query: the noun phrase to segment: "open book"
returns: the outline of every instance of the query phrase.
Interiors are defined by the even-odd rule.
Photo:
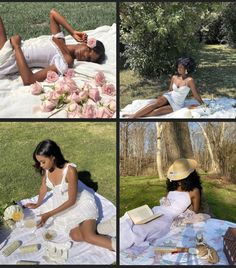
[[[127,212],[129,216],[135,225],[136,224],[144,224],[157,218],[163,215],[163,214],[160,213],[156,214],[155,215],[149,206],[145,204],[146,205],[141,206],[131,210],[127,211]]]

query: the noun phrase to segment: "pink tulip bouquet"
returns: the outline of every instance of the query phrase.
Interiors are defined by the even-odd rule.
[[[48,85],[41,85],[41,83],[37,82],[31,85],[31,93],[34,95],[41,95],[41,112],[51,112],[50,117],[54,114],[64,109],[67,113],[68,118],[111,118],[114,116],[116,109],[116,100],[115,102],[116,91],[115,86],[111,83],[107,83],[105,76],[103,72],[98,72],[95,76],[93,81],[89,82],[84,82],[83,85],[78,86],[74,80],[75,72],[70,68],[65,75],[59,77],[57,73],[53,71],[48,71],[46,81]]]

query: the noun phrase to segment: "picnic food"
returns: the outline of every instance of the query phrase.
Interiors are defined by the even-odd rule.
[[[7,257],[13,253],[19,246],[20,248],[21,242],[22,241],[13,241],[15,242],[11,243],[8,247],[3,250],[3,254],[6,258]]]

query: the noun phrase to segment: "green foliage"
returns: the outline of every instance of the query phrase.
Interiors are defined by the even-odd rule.
[[[236,11],[236,6],[234,2],[230,2],[232,3],[224,3],[225,5],[225,7],[222,13],[223,21],[223,26],[224,24],[223,30],[226,40],[231,47],[236,48],[236,15],[235,17]]]
[[[184,55],[188,56],[193,56],[200,47],[198,37],[196,33],[199,29],[201,24],[201,16],[204,12],[205,4],[201,3],[193,3],[183,4],[179,2],[171,3],[156,2],[139,3],[121,3],[120,17],[121,25],[120,33],[121,37],[120,40],[125,46],[125,51],[120,55],[125,57],[126,61],[130,68],[145,76],[156,76],[164,73],[173,72],[174,70],[176,59]]]

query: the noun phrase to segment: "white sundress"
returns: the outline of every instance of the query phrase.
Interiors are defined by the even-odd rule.
[[[64,58],[62,53],[58,46],[57,46],[53,40],[53,37],[60,38],[64,38],[64,34],[61,32],[51,36],[47,35],[40,36],[36,38],[32,38],[26,41],[22,41],[21,48],[25,58],[27,65],[31,68],[43,68],[48,67],[52,65],[55,65],[57,69],[60,74],[64,74],[68,69],[68,65]],[[14,74],[18,72],[18,68],[17,63],[15,57],[15,52],[11,45],[10,40],[8,40],[1,49],[0,52],[0,78],[6,75]]]
[[[190,88],[186,85],[185,85],[178,87],[177,86],[175,83],[173,83],[172,88],[173,90],[162,95],[165,97],[166,97],[169,103],[173,110],[174,111],[180,110],[180,109],[184,107],[184,102],[190,90]]]
[[[78,226],[82,222],[89,219],[93,219],[97,220],[98,216],[98,209],[95,200],[94,195],[86,190],[84,189],[80,192],[78,192],[76,203],[71,207],[53,216],[53,227],[60,231],[64,231],[68,233],[73,228]],[[39,207],[40,213],[44,213],[48,211],[52,210],[58,207],[68,200],[68,184],[66,181],[66,177],[69,166],[76,167],[76,165],[72,163],[68,163],[63,171],[63,175],[62,180],[60,184],[54,186],[48,177],[48,171],[46,171],[46,184],[48,188],[52,189],[52,197],[47,200],[44,204]]]
[[[160,217],[145,224],[139,225],[134,225],[132,221],[126,212],[123,217],[120,218],[120,250],[126,249],[134,245],[141,245],[143,242],[152,240],[153,239],[157,239],[162,237],[168,233],[170,229],[172,223],[175,218],[186,210],[190,206],[191,202],[190,196],[188,192],[176,191],[170,191],[167,195],[168,205],[162,205],[153,207],[152,210],[155,213],[160,213],[164,214]]]

